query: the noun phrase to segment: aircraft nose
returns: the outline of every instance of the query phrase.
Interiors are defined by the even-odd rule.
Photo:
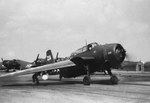
[[[121,62],[125,59],[126,53],[125,49],[120,45],[117,45],[115,49],[115,52],[117,60]]]

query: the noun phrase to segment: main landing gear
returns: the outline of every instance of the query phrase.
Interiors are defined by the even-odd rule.
[[[118,84],[119,79],[118,78],[117,76],[112,74],[110,67],[108,70],[107,68],[108,73],[110,76],[110,80],[112,84]]]
[[[90,75],[90,71],[89,66],[85,66],[87,74],[88,75],[84,76],[83,80],[83,84],[86,85],[90,85],[91,81]],[[116,75],[113,75],[110,68],[107,69],[109,76],[110,74],[110,80],[112,84],[118,84],[119,79],[118,79]]]
[[[84,76],[83,80],[83,84],[86,85],[90,85],[90,77],[86,76]]]
[[[59,77],[59,81],[61,81],[63,76],[60,74]]]
[[[33,81],[34,84],[39,85],[39,78],[38,80],[39,73],[35,73],[32,77]]]
[[[84,76],[83,80],[83,84],[86,85],[90,85],[91,80],[90,77],[90,73],[89,66],[85,66],[87,74],[88,75]]]
[[[111,78],[110,79],[112,84],[118,84],[119,79],[118,79],[116,75],[111,75]]]

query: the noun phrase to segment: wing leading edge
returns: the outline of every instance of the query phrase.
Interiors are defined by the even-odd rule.
[[[64,60],[66,61],[62,61],[51,64],[49,64],[42,66],[37,67],[28,69],[15,72],[6,74],[0,75],[0,78],[9,77],[13,77],[21,75],[32,74],[32,73],[44,71],[58,69],[59,68],[60,69],[68,67],[75,66],[75,65],[72,61],[68,60]]]

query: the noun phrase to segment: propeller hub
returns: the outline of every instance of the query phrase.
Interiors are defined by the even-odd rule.
[[[117,60],[121,62],[125,59],[126,53],[125,49],[120,45],[117,45],[116,49],[115,47],[115,52]]]

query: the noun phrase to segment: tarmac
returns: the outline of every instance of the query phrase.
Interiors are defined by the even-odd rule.
[[[40,81],[40,85],[37,86],[32,83],[32,75],[28,75],[11,78],[6,78],[0,79],[0,103],[150,103],[150,72],[118,71],[117,72],[116,70],[112,72],[117,75],[119,79],[119,84],[115,85],[112,85],[109,79],[110,79],[109,75],[105,75],[102,73],[97,73],[93,75],[91,75],[91,84],[92,85],[88,86],[83,85],[82,80],[83,80],[83,76],[82,76],[75,78],[67,79],[69,78],[63,78],[62,81],[59,81],[58,75],[53,76],[53,75],[48,77],[50,78],[46,81]],[[0,70],[0,74],[4,74],[5,72]]]

